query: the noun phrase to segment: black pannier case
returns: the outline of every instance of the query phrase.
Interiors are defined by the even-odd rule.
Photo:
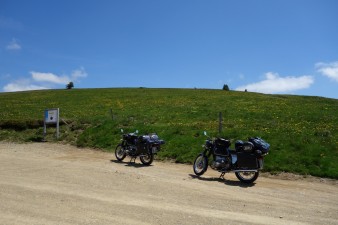
[[[257,158],[255,154],[240,152],[241,153],[237,153],[237,165],[239,169],[257,169],[258,167],[258,163]]]
[[[249,142],[244,142],[240,140],[237,140],[235,143],[235,148],[237,152],[243,152],[252,153],[254,149],[254,147],[253,143]]]

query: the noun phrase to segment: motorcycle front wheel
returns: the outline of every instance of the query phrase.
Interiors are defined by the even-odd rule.
[[[117,145],[117,146],[115,150],[115,156],[118,161],[122,161],[126,156],[126,153],[121,144]]]
[[[142,164],[146,165],[150,165],[153,161],[154,157],[153,153],[148,154],[150,153],[146,154],[148,155],[142,155],[140,156],[140,160],[142,163]]]
[[[208,166],[208,160],[206,156],[203,156],[202,154],[198,156],[195,160],[193,166],[194,173],[198,176],[199,176],[203,175],[206,171]]]
[[[257,172],[235,172],[236,177],[242,182],[245,183],[252,183],[258,178],[259,174],[258,170]]]

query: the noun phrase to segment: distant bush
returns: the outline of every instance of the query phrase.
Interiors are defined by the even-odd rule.
[[[229,91],[230,90],[228,85],[226,83],[225,85],[224,83],[223,88],[222,90]]]
[[[69,82],[66,86],[66,89],[72,89],[74,86],[73,82]]]

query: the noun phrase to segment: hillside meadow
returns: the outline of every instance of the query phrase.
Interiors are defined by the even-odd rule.
[[[51,108],[60,108],[61,125],[59,142],[68,143],[82,147],[90,147],[113,152],[121,137],[121,128],[128,132],[138,130],[140,134],[155,132],[167,142],[158,155],[157,159],[168,159],[183,163],[192,163],[197,154],[201,152],[205,139],[202,131],[207,131],[210,136],[220,136],[230,139],[234,145],[235,140],[240,139],[245,140],[249,137],[256,136],[261,137],[271,144],[270,154],[266,157],[264,170],[272,173],[287,172],[333,178],[338,179],[338,100],[319,97],[283,95],[270,95],[246,92],[197,89],[159,89],[137,88],[113,88],[109,89],[92,89],[48,90],[5,93],[0,93],[0,140],[20,142],[35,141],[43,141],[43,126],[44,110]],[[55,126],[48,126],[46,140],[55,141]],[[223,117],[221,134],[219,134],[219,115],[220,111]]]

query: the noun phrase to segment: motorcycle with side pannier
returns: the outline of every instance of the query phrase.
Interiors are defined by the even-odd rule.
[[[210,167],[215,170],[221,173],[220,178],[224,178],[225,173],[234,172],[237,178],[244,183],[253,183],[258,177],[260,172],[263,168],[264,162],[264,158],[268,153],[270,149],[270,144],[258,137],[250,137],[247,141],[237,140],[235,143],[235,149],[230,149],[231,144],[230,140],[218,137],[218,138],[209,138],[204,130],[204,134],[207,138],[205,145],[203,145],[204,151],[199,154],[194,161],[193,168],[194,172],[197,176],[201,176],[206,172],[210,161]]]
[[[122,135],[121,143],[118,144],[115,150],[115,156],[118,161],[123,161],[126,156],[130,156],[131,158],[130,163],[133,159],[135,163],[136,157],[140,157],[140,161],[145,165],[151,165],[154,159],[154,155],[159,151],[160,151],[161,147],[165,142],[159,138],[157,134],[153,133],[145,135],[138,135],[138,130],[132,133],[123,134],[123,129],[121,129]]]

